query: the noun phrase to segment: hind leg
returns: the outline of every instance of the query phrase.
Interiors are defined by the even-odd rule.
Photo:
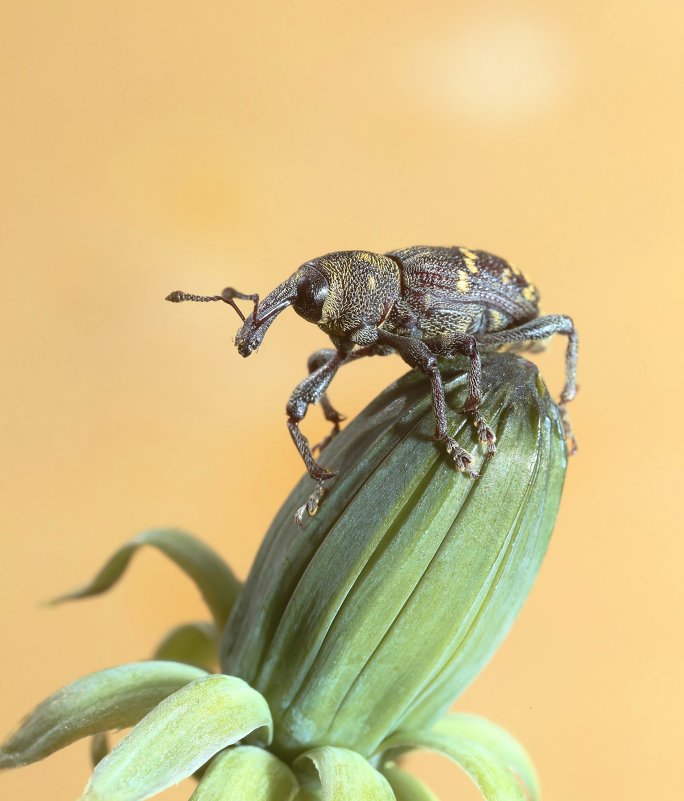
[[[565,384],[560,396],[559,405],[564,431],[570,454],[576,453],[577,445],[567,413],[566,406],[575,396],[577,391],[576,378],[578,347],[578,336],[571,317],[563,315],[548,315],[510,329],[494,333],[478,335],[477,340],[483,348],[496,348],[510,343],[542,340],[558,333],[566,335],[568,339],[565,356],[566,378]]]

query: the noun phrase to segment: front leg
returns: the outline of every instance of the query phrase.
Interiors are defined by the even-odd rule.
[[[287,426],[292,438],[312,478],[317,482],[317,486],[307,501],[296,513],[295,520],[298,525],[302,524],[304,515],[314,516],[317,512],[325,492],[324,482],[334,477],[334,473],[319,465],[314,458],[313,451],[316,447],[312,448],[299,427],[299,423],[303,419],[310,404],[326,400],[326,390],[340,366],[363,357],[374,355],[387,355],[392,350],[376,343],[354,348],[353,344],[342,343],[337,350],[324,349],[313,354],[309,360],[310,375],[296,387],[286,407],[288,418]],[[333,432],[328,438],[328,442],[337,432],[341,418],[328,401],[324,409],[325,418],[337,424]],[[317,447],[320,452],[327,442]]]
[[[288,417],[287,426],[293,441],[304,462],[309,474],[316,482],[316,488],[307,501],[295,514],[295,522],[301,526],[305,514],[315,515],[325,492],[324,482],[334,477],[335,474],[317,463],[308,440],[299,427],[299,424],[304,417],[310,404],[315,403],[322,397],[339,367],[343,362],[344,355],[336,350],[333,355],[320,367],[312,373],[296,387],[286,407]]]
[[[392,348],[412,367],[421,371],[430,379],[436,426],[434,437],[436,441],[445,441],[447,451],[452,457],[458,470],[464,472],[468,472],[474,479],[480,475],[471,468],[473,458],[470,453],[461,447],[456,440],[449,436],[447,429],[446,406],[443,385],[436,356],[432,353],[425,343],[417,339],[397,335],[378,329],[378,343]]]
[[[345,417],[335,409],[330,401],[326,392],[320,397],[320,405],[326,420],[333,423],[333,429],[321,442],[311,447],[311,451],[320,453],[340,431],[340,423],[344,421]],[[339,366],[346,364],[367,356],[380,356],[387,355],[393,351],[377,344],[365,345],[351,350],[343,350],[344,356]],[[332,360],[339,351],[331,348],[325,348],[315,352],[310,356],[307,364],[310,374],[314,372]]]
[[[321,466],[316,462],[307,438],[301,432],[299,424],[306,414],[308,406],[319,401],[324,395],[332,379],[344,360],[345,354],[339,351],[333,351],[327,360],[298,385],[293,392],[286,406],[286,411],[288,418],[287,424],[292,438],[304,462],[309,473],[314,480],[320,483],[333,477],[334,473]]]
[[[345,417],[334,408],[326,393],[324,393],[320,399],[320,405],[326,420],[332,423],[333,427],[329,435],[310,449],[314,454],[317,450],[320,455],[322,451],[340,431],[340,423],[344,421]],[[315,352],[309,357],[307,365],[310,375],[334,358],[338,351],[330,348],[325,348]]]

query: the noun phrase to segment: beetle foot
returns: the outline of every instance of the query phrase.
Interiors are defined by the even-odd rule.
[[[325,489],[323,481],[318,481],[317,485],[314,491],[308,498],[306,503],[299,508],[296,513],[294,519],[296,524],[301,528],[305,516],[314,517],[318,511],[320,504],[325,493]]]
[[[478,478],[479,474],[469,466],[473,463],[473,456],[467,451],[458,445],[458,443],[453,438],[446,436],[446,449],[453,459],[456,467],[461,472],[468,472],[472,478]]]
[[[336,473],[331,471],[320,465],[314,464],[312,468],[309,472],[312,478],[319,483],[324,482],[334,477]]]
[[[578,448],[577,442],[574,435],[573,430],[563,399],[561,399],[561,403],[559,405],[559,409],[567,448],[569,457],[573,455],[577,452]]]
[[[476,427],[479,441],[486,447],[486,452],[487,456],[493,456],[496,452],[496,437],[494,432],[480,413],[476,412],[473,418],[473,422]]]

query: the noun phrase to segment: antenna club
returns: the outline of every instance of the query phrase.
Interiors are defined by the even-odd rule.
[[[244,323],[245,317],[237,305],[233,297],[247,298],[251,299],[256,297],[255,304],[255,316],[258,302],[258,296],[248,296],[238,293],[234,290],[225,290],[221,295],[207,296],[188,293],[180,290],[176,290],[167,295],[165,299],[170,302],[177,303],[186,301],[203,302],[213,302],[222,301],[232,307]]]
[[[172,292],[166,296],[165,300],[175,303],[179,303],[185,300],[185,293],[179,290]]]
[[[178,290],[177,290],[167,295],[166,300],[171,302],[178,303],[186,301],[203,302],[214,302],[224,300],[224,298],[220,296],[205,296],[193,294]]]

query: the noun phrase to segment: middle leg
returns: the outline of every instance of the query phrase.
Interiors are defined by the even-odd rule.
[[[473,335],[457,332],[452,332],[440,341],[439,351],[440,355],[453,358],[458,355],[466,355],[470,361],[470,368],[468,373],[469,393],[463,408],[463,413],[469,414],[477,431],[478,438],[485,447],[487,455],[492,457],[496,452],[496,437],[493,431],[480,411],[480,407],[482,399],[482,365],[476,339]]]
[[[412,367],[421,371],[430,379],[432,392],[433,408],[436,420],[434,439],[438,441],[445,441],[447,451],[454,460],[457,470],[464,472],[468,472],[474,479],[480,476],[471,466],[473,458],[468,451],[461,447],[455,439],[448,435],[446,411],[446,404],[443,385],[436,356],[423,341],[414,338],[397,335],[380,329],[378,333],[378,339],[381,344],[391,347]]]

